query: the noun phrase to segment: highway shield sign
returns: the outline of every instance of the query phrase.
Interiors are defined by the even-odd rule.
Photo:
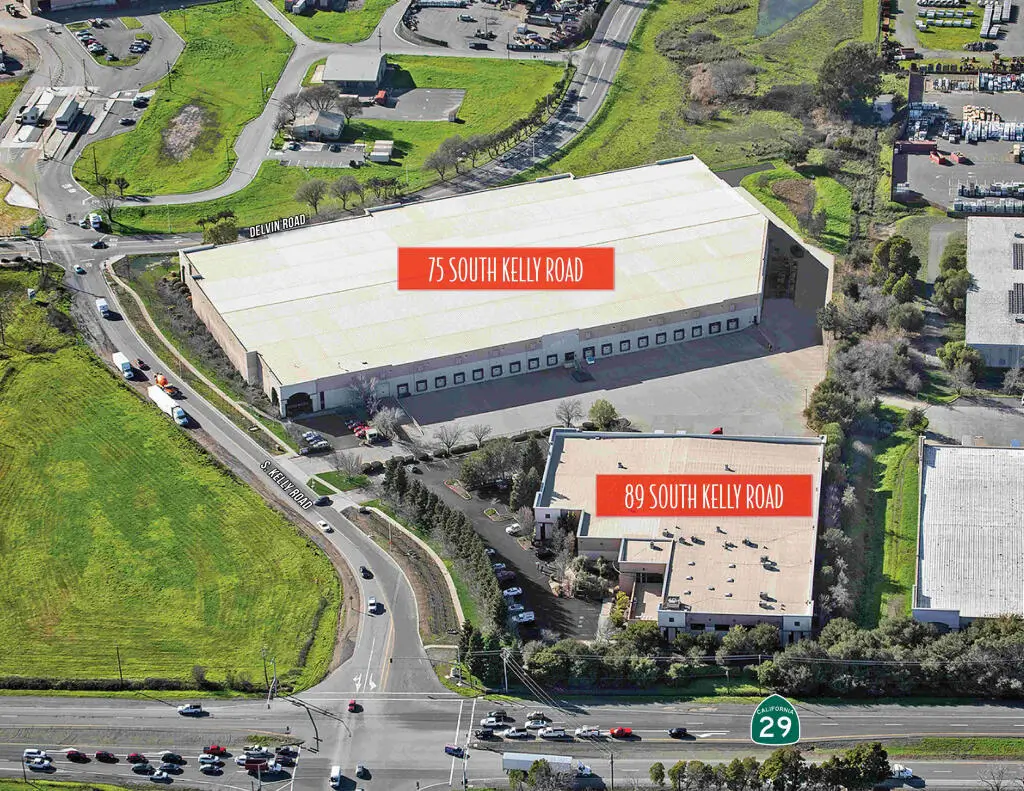
[[[756,744],[768,746],[782,746],[798,743],[800,736],[800,727],[798,714],[794,706],[780,695],[771,695],[760,703],[755,710],[751,720],[751,738]]]

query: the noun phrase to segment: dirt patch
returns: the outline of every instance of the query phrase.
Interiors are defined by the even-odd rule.
[[[199,143],[200,139],[210,122],[209,113],[197,104],[190,104],[181,108],[177,115],[169,122],[168,126],[163,132],[163,153],[172,160],[180,162],[188,158]]]
[[[413,589],[418,609],[420,632],[425,642],[449,638],[449,632],[457,632],[460,626],[446,581],[437,566],[418,545],[400,530],[390,529],[387,522],[371,512],[364,514],[354,507],[343,510],[345,516],[391,555],[399,565]]]
[[[816,196],[816,192],[813,182],[801,179],[781,179],[772,182],[770,186],[771,192],[786,204],[801,223],[805,222],[813,212]]]

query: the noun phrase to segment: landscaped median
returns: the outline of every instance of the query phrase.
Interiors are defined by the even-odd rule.
[[[168,78],[148,87],[157,89],[155,96],[133,131],[90,144],[73,166],[74,178],[95,193],[97,175],[128,178],[130,194],[153,195],[192,192],[213,187],[226,179],[235,163],[233,146],[244,125],[264,111],[265,101],[261,94],[261,83],[273,89],[294,47],[293,41],[250,0],[197,6],[164,15],[164,19],[186,40],[186,47]]]
[[[539,100],[554,90],[565,71],[561,64],[464,58],[405,56],[391,58],[393,83],[406,88],[460,88],[466,91],[459,113],[460,124],[443,121],[389,121],[352,119],[345,132],[345,142],[395,141],[394,160],[388,164],[372,164],[356,169],[285,167],[274,161],[265,161],[250,184],[230,197],[194,204],[148,207],[144,205],[121,206],[115,213],[117,229],[129,233],[192,232],[200,230],[195,220],[226,210],[234,211],[240,228],[291,214],[309,213],[311,207],[295,200],[295,193],[305,181],[315,177],[330,182],[344,175],[352,175],[366,185],[373,179],[397,178],[404,192],[419,190],[439,180],[437,172],[424,168],[427,159],[446,138],[457,134],[464,138],[495,133],[528,116]],[[384,202],[368,192],[367,205]],[[79,161],[79,167],[90,167],[86,157]]]

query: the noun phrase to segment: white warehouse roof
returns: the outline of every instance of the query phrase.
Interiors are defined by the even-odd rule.
[[[971,345],[1024,346],[1024,242],[1024,219],[1005,217],[969,217],[967,223],[967,263],[976,287],[969,290],[966,299],[966,342]]]
[[[374,82],[378,79],[381,62],[385,56],[378,53],[369,53],[354,51],[330,54],[324,66],[321,78],[324,82],[335,81],[358,82]]]
[[[619,323],[760,294],[768,219],[695,158],[584,177],[534,182],[419,203],[188,254],[203,291],[248,352],[257,351],[285,386],[344,373],[415,362],[533,339],[558,332]],[[399,246],[498,247],[615,246],[615,289],[603,291],[398,291],[397,286],[397,250]]]
[[[920,520],[918,587],[916,607],[938,610],[957,610],[962,618],[992,617],[1007,613],[1024,614],[1024,523],[1021,516],[1024,511],[1024,449],[946,446],[925,444],[922,462],[922,508]]]

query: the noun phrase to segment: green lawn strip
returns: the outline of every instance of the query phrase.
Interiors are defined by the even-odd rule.
[[[0,178],[0,236],[19,234],[22,226],[26,225],[31,226],[39,218],[39,214],[35,210],[10,204],[5,199],[12,186],[11,182]]]
[[[68,23],[65,27],[70,31],[74,32],[82,30],[86,30],[91,28],[91,24],[88,22],[76,22],[72,23]]]
[[[188,341],[167,319],[167,307],[156,291],[156,283],[165,276],[177,270],[177,257],[157,256],[153,260],[167,259],[169,263],[149,265],[144,270],[130,269],[131,275],[128,281],[137,295],[141,298],[151,317],[174,348],[198,370],[224,392],[243,405],[251,415],[280,439],[282,446],[294,449],[294,442],[280,422],[266,417],[248,403],[233,380],[224,377],[198,356],[191,353]],[[230,410],[239,418],[232,421],[249,431],[250,425],[234,410]],[[209,388],[204,386],[206,392],[212,392]],[[224,400],[215,396],[219,402]]]
[[[946,760],[967,759],[1003,759],[1024,757],[1024,739],[1016,738],[981,737],[971,738],[929,737],[902,742],[888,742],[883,745],[891,758],[933,758]]]
[[[390,164],[371,164],[356,170],[288,167],[271,160],[263,163],[252,183],[231,196],[202,203],[155,207],[135,206],[119,208],[114,215],[117,223],[125,233],[153,233],[199,231],[196,219],[227,209],[234,211],[241,227],[292,214],[308,213],[309,207],[294,200],[296,189],[310,177],[332,181],[345,174],[353,174],[364,183],[373,177],[397,177],[412,190],[421,189],[439,180],[436,172],[423,169],[425,160],[445,138],[455,135],[491,134],[528,115],[538,100],[549,93],[562,75],[562,65],[549,63],[417,56],[394,57],[394,77],[400,84],[439,88],[463,88],[467,91],[459,112],[461,124],[446,122],[395,122],[355,119],[346,127],[345,140],[352,142],[386,139],[395,140],[395,160]]]
[[[88,188],[95,188],[95,172],[112,177],[120,175],[129,179],[131,192],[149,195],[196,191],[215,186],[228,177],[235,160],[232,147],[243,126],[262,112],[265,103],[260,95],[260,72],[266,85],[274,86],[294,46],[291,40],[250,0],[239,3],[202,5],[163,15],[166,21],[186,40],[186,46],[169,79],[147,86],[158,90],[133,131],[91,144],[74,165],[74,176]],[[176,130],[183,141],[175,153],[165,149],[165,136]],[[187,132],[189,123],[199,123],[194,133]]]
[[[326,58],[315,61],[309,68],[302,82],[302,86],[307,87],[313,84],[313,78],[318,67],[323,66],[326,62]]]
[[[438,680],[448,689],[464,697],[475,698],[485,694],[486,687],[477,679],[470,674],[463,665],[463,683],[461,684],[447,676],[452,667],[452,663],[435,663],[433,667]]]
[[[861,39],[865,41],[876,41],[879,31],[879,4],[878,0],[863,0],[862,17],[862,24]]]
[[[824,210],[826,214],[826,227],[819,240],[824,248],[834,253],[841,253],[848,249],[852,215],[852,201],[850,191],[834,178],[820,176],[814,179],[816,194],[815,211]]]
[[[922,389],[918,392],[917,397],[926,403],[939,405],[952,403],[960,397],[953,389],[949,382],[948,374],[944,368],[928,366],[924,368],[923,373]]]
[[[284,11],[284,0],[274,0],[274,4],[296,28],[312,39],[327,42],[352,43],[364,40],[369,37],[388,8],[393,4],[396,0],[364,0],[362,7],[356,10],[343,12],[316,10],[302,14],[292,14]]]
[[[262,684],[261,646],[277,659],[278,673],[304,688],[320,680],[333,649],[341,587],[328,558],[248,487],[240,483],[149,402],[138,397],[85,348],[76,345],[45,356],[15,360],[18,371],[4,383],[0,428],[7,444],[5,475],[0,480],[0,509],[4,514],[4,574],[0,579],[0,593],[7,617],[0,622],[0,673],[53,678],[117,678],[118,668],[113,646],[118,646],[125,677],[190,680],[194,665],[203,666],[209,679],[220,681],[232,672]],[[313,637],[304,668],[297,667],[300,652]]]
[[[881,617],[910,615],[912,589],[915,583],[917,547],[919,467],[916,437],[907,432],[908,441],[887,451],[885,480],[883,485],[891,486],[892,497],[886,510],[885,539],[883,553],[883,575],[887,583],[881,598]],[[898,458],[892,463],[889,459],[890,454]]]
[[[463,612],[464,618],[474,624],[481,624],[477,604],[468,587],[456,570],[454,562],[448,559],[444,559],[445,564],[451,575]]]
[[[119,58],[115,61],[108,61],[106,58],[107,53],[90,53],[94,61],[100,65],[116,68],[119,67],[130,67],[136,65],[141,59],[141,54],[130,54]]]
[[[368,477],[364,475],[352,475],[336,471],[329,471],[316,474],[325,482],[339,491],[348,491],[368,487],[370,482]]]
[[[945,214],[936,209],[931,209],[922,214],[917,214],[898,220],[895,227],[895,233],[904,236],[911,242],[914,254],[918,256],[922,264],[917,279],[922,282],[928,282],[928,262],[930,247],[930,230],[936,223],[949,220]]]
[[[143,28],[142,23],[137,18],[129,16],[120,17],[121,22],[124,24],[125,28],[130,30]]]
[[[980,41],[980,13],[973,18],[974,26],[970,28],[958,28],[936,27],[930,25],[926,31],[922,31],[915,28],[917,43],[923,48],[934,50],[951,50],[962,51],[964,43]]]
[[[46,690],[0,689],[0,697],[36,696],[57,697],[93,697],[145,700],[150,693],[126,690],[121,691],[117,690],[102,691],[90,690],[56,689]],[[232,690],[160,690],[161,699],[176,700],[192,700],[197,698],[226,699],[251,698],[253,694]],[[258,693],[259,697],[265,698],[265,693]]]
[[[173,376],[177,376],[219,411],[236,426],[246,431],[253,440],[271,454],[281,453],[284,447],[274,443],[261,431],[251,431],[252,424],[224,399],[186,368],[168,372]],[[108,279],[111,286],[117,295],[124,313],[144,342],[159,355],[169,359],[174,359],[174,352],[163,339],[151,329],[141,311],[128,293]]]
[[[7,114],[14,102],[21,92],[28,78],[24,77],[11,80],[5,80],[0,83],[0,118],[6,117]]]
[[[716,13],[717,0],[671,3],[659,0],[642,16],[602,109],[581,135],[544,167],[532,169],[525,179],[562,171],[582,175],[653,162],[657,159],[693,153],[714,169],[723,169],[727,164],[748,164],[769,159],[781,152],[786,136],[802,132],[801,120],[780,112],[744,109],[734,106],[722,110],[719,120],[698,124],[687,121],[679,108],[686,93],[685,79],[675,64],[656,50],[656,38],[679,21],[707,12],[709,19],[689,30],[715,34],[758,68],[756,92],[762,94],[776,84],[814,82],[819,65],[837,43],[862,36],[862,0],[822,0],[768,37],[755,38],[758,3],[731,15]]]
[[[312,477],[308,480],[306,485],[318,495],[328,495],[335,494],[336,490],[328,486],[316,477]]]

